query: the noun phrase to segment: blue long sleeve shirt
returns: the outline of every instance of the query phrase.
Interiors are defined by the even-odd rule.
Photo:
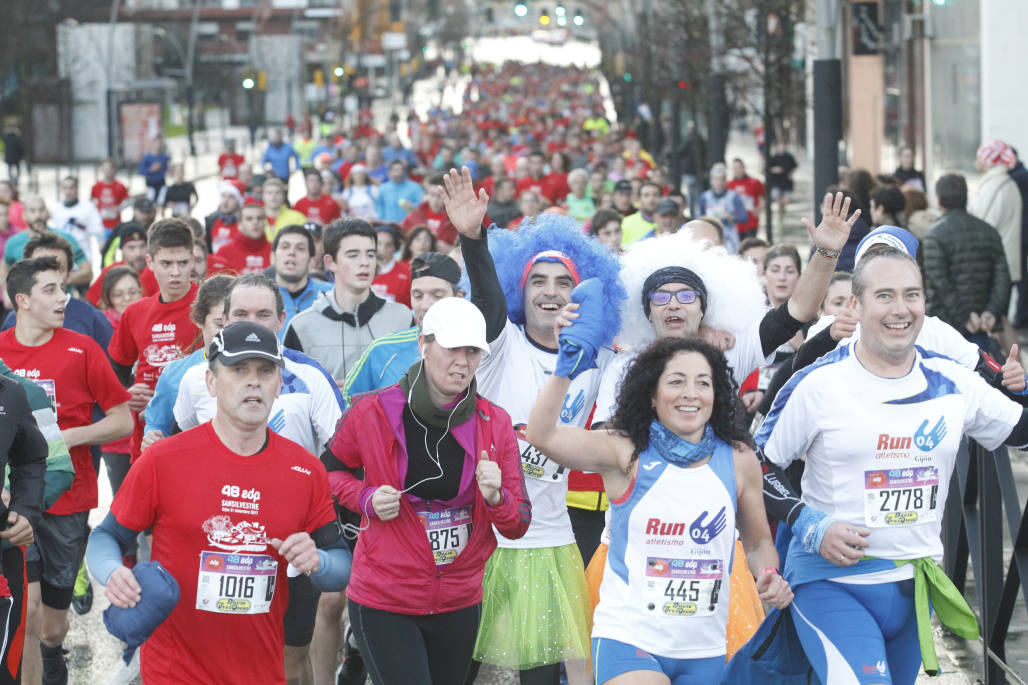
[[[291,172],[290,163],[290,159],[295,160],[295,167],[299,169],[301,165],[299,157],[292,145],[284,142],[279,145],[269,144],[262,157],[261,162],[262,166],[270,163],[272,170],[276,177],[283,180],[287,180]]]

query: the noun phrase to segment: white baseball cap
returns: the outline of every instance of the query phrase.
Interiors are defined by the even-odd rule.
[[[461,347],[476,347],[488,354],[490,350],[486,337],[486,325],[483,315],[475,305],[465,299],[456,297],[446,297],[433,304],[426,313],[422,322],[422,335],[433,335],[437,343],[446,348],[451,349]]]

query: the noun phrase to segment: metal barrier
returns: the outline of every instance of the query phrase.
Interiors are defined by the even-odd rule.
[[[946,505],[943,528],[944,569],[960,591],[965,591],[969,557],[974,575],[983,650],[983,682],[987,685],[1011,681],[1025,685],[1025,675],[1016,673],[1006,662],[1005,645],[1011,620],[1017,606],[1028,607],[1028,520],[1019,501],[1009,455],[1004,446],[990,453],[974,441],[964,440],[958,453]],[[1009,563],[1004,560],[1003,515],[1014,548]],[[1019,589],[1025,604],[1017,603]]]

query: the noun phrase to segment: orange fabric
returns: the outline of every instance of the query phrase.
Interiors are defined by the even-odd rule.
[[[764,618],[764,611],[758,593],[754,579],[749,570],[741,541],[735,540],[735,555],[730,583],[730,611],[726,635],[726,662],[751,638]],[[589,563],[585,573],[593,612],[599,601],[599,591],[602,580],[608,552],[608,545],[601,543]]]

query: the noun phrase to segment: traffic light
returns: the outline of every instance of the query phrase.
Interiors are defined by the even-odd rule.
[[[324,75],[322,69],[315,69],[313,72],[313,80],[315,87],[320,89],[324,87]]]
[[[528,12],[528,6],[523,2],[518,2],[514,7],[514,13],[516,17],[522,18],[526,16]]]
[[[257,73],[256,87],[260,91],[266,91],[266,72],[262,70]]]
[[[241,84],[244,89],[249,91],[253,89],[256,85],[256,81],[255,76],[253,70],[247,69],[243,71],[243,76]]]
[[[690,88],[690,84],[684,80],[680,80],[677,82],[677,86],[680,90],[684,90]]]
[[[389,4],[388,9],[390,22],[399,22],[401,14],[401,4],[400,0],[389,0]]]
[[[566,15],[566,9],[563,5],[559,4],[555,6],[555,14],[559,17]]]
[[[542,9],[540,12],[539,23],[543,26],[548,26],[550,23],[550,17],[547,9]]]
[[[576,26],[582,26],[584,23],[584,16],[580,8],[576,8],[575,13],[573,19],[573,24]]]
[[[334,66],[332,74],[336,80],[341,79],[345,74],[345,70],[343,66],[338,64]]]
[[[623,77],[624,81],[629,83],[632,81],[632,77],[631,73],[625,73]]]
[[[492,7],[485,7],[485,19],[487,23],[494,23],[494,11]]]

